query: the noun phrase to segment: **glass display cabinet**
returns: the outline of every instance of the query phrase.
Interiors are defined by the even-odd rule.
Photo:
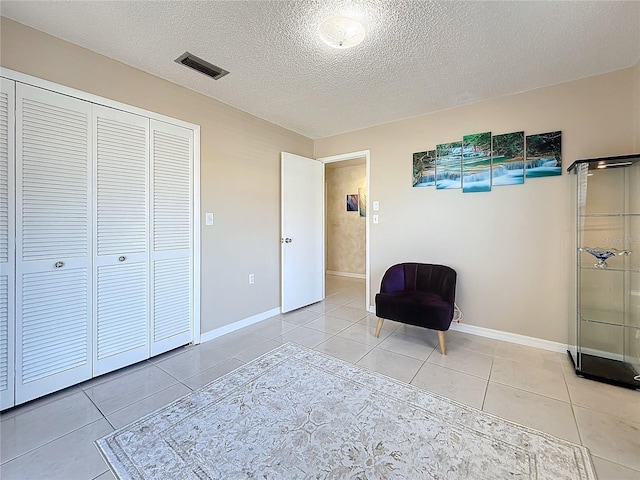
[[[640,388],[640,154],[613,157],[578,160],[567,169],[575,175],[577,263],[577,301],[575,322],[571,322],[569,336],[569,353],[577,374],[589,378],[632,388]]]

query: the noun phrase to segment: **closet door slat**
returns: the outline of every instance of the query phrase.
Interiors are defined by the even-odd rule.
[[[94,107],[94,128],[97,136],[94,148],[96,206],[95,204],[94,307],[94,341],[93,374],[99,375],[145,359],[149,357],[149,202],[149,118],[105,107]]]
[[[14,117],[15,103],[15,82],[5,79],[0,79],[0,410],[13,406],[15,402],[14,393],[15,368],[14,359],[15,326],[14,309],[15,281],[14,243],[15,229],[14,157],[15,153]]]
[[[151,355],[156,355],[193,341],[193,226],[192,222],[193,204],[193,131],[161,122],[151,120],[151,174],[152,180],[151,209],[152,213],[151,288],[152,294],[151,309]]]
[[[18,83],[16,87],[16,208],[18,221],[16,236],[16,405],[91,378],[91,356],[92,228],[92,141],[92,104],[50,91]]]

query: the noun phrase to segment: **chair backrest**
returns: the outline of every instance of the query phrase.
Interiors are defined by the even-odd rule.
[[[391,266],[384,274],[381,285],[380,292],[409,291],[421,291],[437,293],[446,301],[454,303],[455,297],[455,293],[457,274],[455,270],[448,266],[435,264],[411,263],[402,263]]]

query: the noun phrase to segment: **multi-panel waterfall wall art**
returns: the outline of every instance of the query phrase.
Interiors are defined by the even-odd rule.
[[[435,172],[436,150],[429,150],[431,151],[418,152],[413,154],[413,187],[430,186],[435,186]]]
[[[438,144],[435,150],[427,150],[413,154],[413,187],[436,186],[436,189],[460,189],[464,192],[487,192],[496,186],[524,184],[525,178],[554,176],[562,174],[561,148],[561,131],[550,132],[525,136],[525,131],[520,131],[492,136],[491,132],[465,135],[462,141]]]
[[[436,145],[436,189],[459,189],[462,185],[461,181],[462,173],[462,142],[454,142],[450,143]]]
[[[493,137],[492,178],[492,186],[520,184],[524,183],[524,144],[525,140],[524,131],[498,135]]]
[[[526,177],[531,178],[549,176],[556,176],[562,174],[561,152],[561,131],[547,133],[528,136],[526,138]]]
[[[462,184],[463,192],[485,192],[491,190],[491,132],[484,133],[463,136],[462,151]]]

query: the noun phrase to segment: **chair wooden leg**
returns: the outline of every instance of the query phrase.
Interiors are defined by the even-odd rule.
[[[444,331],[438,331],[438,336],[441,354],[446,355],[445,333]]]
[[[376,338],[379,337],[380,332],[383,325],[384,319],[382,318],[378,318],[377,326],[374,335]]]

